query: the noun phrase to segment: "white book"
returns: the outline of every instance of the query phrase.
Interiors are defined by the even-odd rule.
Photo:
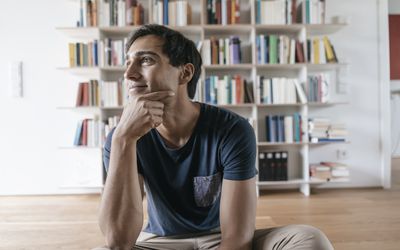
[[[157,4],[157,8],[158,12],[157,14],[158,20],[158,24],[162,25],[163,23],[163,3],[162,1],[158,1]]]
[[[117,5],[118,10],[117,23],[119,27],[122,27],[126,25],[125,20],[126,22],[125,13],[126,15],[125,0],[118,0]]]
[[[285,142],[288,143],[292,143],[293,141],[293,117],[291,116],[285,116],[284,119],[284,130]]]
[[[322,79],[321,86],[321,102],[324,103],[329,102],[330,96],[330,79],[327,74],[321,74],[321,81]]]
[[[176,26],[176,12],[175,14],[176,8],[176,2],[173,2],[169,1],[168,4],[168,25],[175,26]]]
[[[221,0],[221,11],[222,25],[227,25],[227,2],[225,1],[232,1],[230,0]]]
[[[103,6],[102,4],[102,8],[104,16],[104,20],[103,27],[107,27],[110,26],[110,3],[108,1],[102,0]]]
[[[225,64],[229,64],[227,65],[231,64],[230,50],[230,46],[229,44],[230,40],[229,38],[225,38],[225,47],[224,45],[225,53]]]
[[[217,84],[217,104],[219,105],[223,105],[227,104],[226,99],[227,101],[226,81],[223,79],[218,79]]]
[[[83,18],[84,19],[80,20],[84,22],[80,25],[83,27],[87,27],[88,26],[87,19],[87,1],[85,0],[81,0],[80,2],[82,11]]]
[[[322,64],[326,64],[327,60],[326,59],[326,55],[325,48],[324,44],[323,39],[319,39],[319,43],[320,57],[320,63]]]
[[[271,84],[272,88],[273,102],[272,104],[280,104],[282,99],[280,95],[280,83],[279,78],[272,78],[271,82],[273,83]]]
[[[204,61],[204,65],[211,65],[211,42],[208,38],[207,40],[204,40],[202,48],[202,58]]]
[[[290,57],[289,62],[291,64],[295,64],[295,54],[296,50],[295,46],[296,48],[296,43],[295,39],[291,39],[290,42],[290,54],[289,59]]]
[[[272,104],[271,99],[271,79],[263,79],[263,92],[262,94],[264,101],[265,104]]]
[[[297,93],[300,103],[307,103],[307,97],[305,93],[298,80],[299,79],[293,79],[294,84],[297,91]]]

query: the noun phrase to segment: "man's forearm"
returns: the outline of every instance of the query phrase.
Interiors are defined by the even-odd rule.
[[[130,249],[134,244],[141,230],[143,223],[143,213],[142,198],[137,169],[136,148],[136,141],[133,140],[129,141],[114,135],[112,143],[109,169],[100,207],[99,223],[102,231],[105,236],[107,245],[113,249]]]

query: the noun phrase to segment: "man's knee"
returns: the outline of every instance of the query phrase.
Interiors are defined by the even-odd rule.
[[[333,249],[333,247],[326,235],[319,229],[313,226],[301,224],[297,224],[299,225],[291,225],[287,226],[289,231],[292,231],[293,235],[297,235],[301,236],[303,242],[307,245],[312,249],[319,249],[323,250],[328,249],[328,250]]]
[[[253,249],[259,250],[270,249],[308,249],[325,250],[329,250],[334,249],[328,239],[322,231],[312,226],[298,224],[300,225],[290,225],[274,228],[256,230],[253,241]]]

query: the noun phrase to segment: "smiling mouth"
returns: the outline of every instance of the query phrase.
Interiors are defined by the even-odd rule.
[[[135,89],[146,88],[149,86],[145,85],[135,85],[137,86],[133,85],[135,86],[130,86],[129,89]]]

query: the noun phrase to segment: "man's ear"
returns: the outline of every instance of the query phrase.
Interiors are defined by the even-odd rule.
[[[190,63],[184,64],[186,65],[181,66],[181,72],[179,82],[179,84],[187,84],[192,78],[194,74],[194,65]]]

